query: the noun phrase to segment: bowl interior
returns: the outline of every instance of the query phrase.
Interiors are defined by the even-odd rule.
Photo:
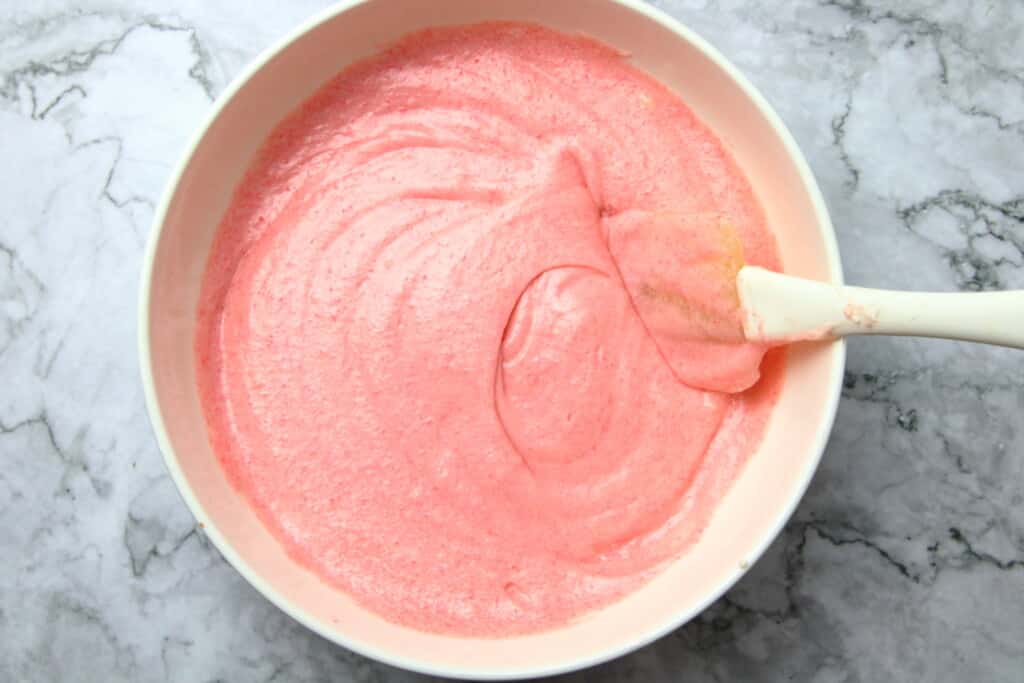
[[[844,356],[842,344],[803,345],[791,350],[784,389],[762,444],[721,503],[700,542],[642,590],[565,628],[534,635],[496,640],[472,640],[421,633],[383,621],[292,562],[226,480],[209,446],[194,381],[192,344],[199,285],[213,233],[249,160],[277,121],[352,60],[373,53],[408,32],[425,26],[502,19],[536,21],[560,30],[583,32],[627,52],[634,63],[673,88],[724,141],[750,180],[777,234],[787,272],[834,282],[841,278],[833,233],[817,189],[787,132],[740,77],[698,38],[639,3],[608,0],[481,2],[474,0],[371,0],[334,9],[303,27],[227,92],[166,195],[144,273],[140,346],[150,412],[169,467],[188,504],[220,551],[266,596],[309,627],[354,650],[406,668],[465,677],[511,677],[564,671],[610,658],[649,641],[696,614],[736,580],[778,532],[802,494],[817,464],[836,406]]]

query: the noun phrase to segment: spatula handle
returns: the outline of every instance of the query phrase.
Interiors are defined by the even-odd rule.
[[[938,337],[1024,348],[1024,291],[969,293],[933,293],[894,291],[832,285],[803,279],[748,266],[741,269],[737,278],[737,286],[744,314],[744,331],[747,339],[771,342],[784,342],[862,334]]]

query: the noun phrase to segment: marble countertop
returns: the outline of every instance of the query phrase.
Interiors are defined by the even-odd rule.
[[[287,618],[245,583],[205,540],[168,479],[145,414],[135,352],[135,305],[141,255],[161,186],[212,99],[251,58],[296,23],[328,4],[327,0],[77,0],[0,1],[0,564],[0,681],[401,681],[421,678],[362,659],[323,640]],[[666,681],[1024,681],[1024,354],[1009,350],[939,341],[878,338],[852,341],[844,395],[827,453],[809,492],[785,531],[742,582],[695,621],[639,652],[568,679]],[[837,229],[849,281],[874,286],[947,290],[1024,288],[1024,9],[1018,1],[917,0],[887,3],[865,0],[663,0],[656,3],[708,38],[754,80],[793,131],[824,189]]]

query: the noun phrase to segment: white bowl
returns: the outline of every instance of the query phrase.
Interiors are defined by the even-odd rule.
[[[193,339],[200,281],[214,233],[236,185],[257,148],[281,118],[352,61],[375,52],[407,33],[428,26],[501,19],[537,22],[566,32],[582,32],[624,51],[634,63],[674,89],[722,140],[748,177],[776,233],[786,272],[841,283],[841,270],[833,230],[821,196],[804,159],[781,121],[745,78],[710,45],[666,15],[635,0],[509,0],[499,3],[471,0],[370,0],[343,3],[302,25],[258,59],[221,96],[172,177],[158,210],[144,263],[140,297],[139,352],[148,408],[165,461],[182,495],[212,542],[238,571],[266,597],[303,624],[336,643],[377,660],[416,671],[458,677],[495,679],[540,676],[582,668],[630,652],[689,621],[736,582],[781,530],[805,490],[821,456],[838,404],[845,354],[842,342],[791,348],[782,393],[761,444],[722,501],[698,543],[646,586],[616,603],[563,628],[530,635],[497,639],[466,639],[417,631],[382,620],[295,563],[261,524],[243,498],[228,483],[209,445],[195,383]]]

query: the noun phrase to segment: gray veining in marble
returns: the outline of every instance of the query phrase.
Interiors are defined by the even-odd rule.
[[[212,98],[261,48],[327,3],[323,0],[233,2],[229,0],[0,0],[0,594],[0,681],[394,681],[419,679],[336,648],[286,618],[247,585],[206,542],[168,480],[147,423],[135,359],[135,298],[141,253],[161,185]],[[692,623],[638,653],[566,680],[709,681],[1022,681],[1024,670],[1024,354],[1003,349],[910,339],[854,340],[837,423],[822,466],[805,500],[779,540],[736,588]],[[656,3],[711,40],[755,81],[791,127],[819,179],[833,213],[850,282],[884,287],[952,290],[1024,288],[1024,5],[1018,2],[814,0],[662,0]]]

